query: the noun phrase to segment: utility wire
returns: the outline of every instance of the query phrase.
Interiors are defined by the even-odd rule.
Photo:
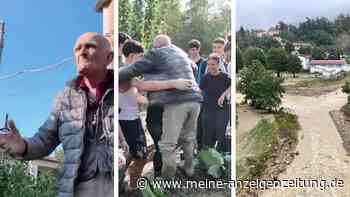
[[[68,57],[70,58],[66,58],[61,61],[57,63],[45,66],[38,67],[34,68],[26,69],[10,74],[2,76],[0,76],[0,80],[8,79],[17,77],[18,76],[27,73],[34,73],[46,71],[55,69],[69,62],[74,58],[72,57]]]

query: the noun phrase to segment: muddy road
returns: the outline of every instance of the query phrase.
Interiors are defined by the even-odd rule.
[[[350,159],[343,147],[341,138],[337,131],[335,126],[329,114],[330,110],[339,110],[347,101],[347,95],[338,90],[318,97],[310,97],[294,95],[286,95],[283,99],[283,107],[291,108],[298,116],[302,129],[300,132],[299,143],[296,150],[299,154],[295,159],[279,177],[279,180],[300,178],[301,179],[321,179],[332,180],[336,178],[344,180],[344,188],[327,188],[323,190],[316,188],[293,188],[273,189],[262,192],[260,196],[267,197],[346,197],[350,196]]]

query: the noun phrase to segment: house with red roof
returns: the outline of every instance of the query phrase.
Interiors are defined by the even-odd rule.
[[[344,59],[340,59],[342,60],[311,60],[309,64],[310,66],[310,73],[319,73],[326,77],[330,77],[333,75],[335,75],[341,72],[346,72],[350,71],[350,65],[348,65]]]

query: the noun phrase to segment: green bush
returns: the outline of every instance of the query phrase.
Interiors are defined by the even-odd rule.
[[[231,162],[231,155],[221,153],[216,150],[212,148],[208,148],[210,149],[204,149],[199,152],[195,162],[199,168],[207,172],[207,174],[215,178],[227,178],[230,176],[231,168],[230,170]]]
[[[3,197],[53,197],[57,196],[56,177],[47,173],[40,174],[36,179],[28,173],[28,163],[21,161],[10,161],[6,160],[0,164],[0,196]]]
[[[281,98],[284,91],[283,87],[281,86],[283,79],[275,76],[271,71],[266,70],[260,62],[254,61],[253,64],[242,69],[240,73],[241,78],[238,85],[239,90],[245,95],[245,101],[250,101],[250,104],[255,108],[259,109],[263,109],[271,111],[277,109],[281,103]]]
[[[267,167],[266,165],[266,161],[271,158],[274,148],[278,142],[278,136],[275,123],[272,121],[265,119],[261,119],[258,123],[252,130],[250,130],[241,143],[240,148],[241,150],[238,151],[237,160],[237,178],[241,180],[245,180],[254,179],[261,176]]]
[[[350,81],[346,81],[344,85],[342,87],[342,92],[346,93],[347,95],[348,93],[348,103],[350,103]]]
[[[301,129],[301,127],[298,121],[298,119],[297,115],[280,111],[278,113],[274,115],[275,121],[277,125],[279,132],[280,138],[282,138],[290,140],[294,142],[297,142],[298,140],[298,134],[296,131]]]
[[[237,179],[242,180],[251,180],[261,178],[267,170],[269,161],[273,160],[277,156],[278,158],[279,150],[286,144],[280,143],[284,141],[294,147],[298,142],[298,132],[301,128],[296,115],[286,112],[280,111],[275,114],[273,119],[261,119],[256,126],[251,130],[247,134],[240,143],[239,149],[237,152],[237,166],[236,164]]]

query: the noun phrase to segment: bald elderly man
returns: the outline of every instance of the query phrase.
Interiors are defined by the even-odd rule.
[[[176,151],[179,146],[184,152],[185,165],[181,167],[187,176],[192,176],[194,172],[193,163],[194,144],[195,140],[197,121],[200,109],[200,102],[203,100],[201,94],[198,90],[198,86],[195,82],[193,87],[187,90],[172,89],[149,92],[148,97],[150,105],[163,107],[163,132],[159,144],[160,149],[162,156],[162,165],[161,176],[171,178],[175,176],[177,167],[176,160]],[[145,57],[131,65],[125,66],[119,69],[119,83],[127,81],[132,78],[140,75],[144,76],[145,81],[152,80],[157,80],[161,81],[177,79],[186,79],[195,81],[194,75],[192,69],[192,63],[185,52],[171,43],[170,37],[164,35],[158,35],[154,40],[153,49],[146,54]]]
[[[4,148],[10,154],[22,159],[29,160],[38,159],[51,154],[58,145],[61,143],[64,151],[64,160],[63,167],[60,172],[58,181],[59,189],[58,197],[91,197],[102,196],[113,197],[113,119],[114,115],[113,110],[113,97],[114,93],[113,84],[113,73],[106,68],[113,61],[113,53],[110,45],[107,39],[96,33],[85,33],[78,38],[74,47],[74,53],[78,76],[73,80],[68,82],[66,86],[57,96],[55,100],[53,109],[48,118],[33,137],[29,138],[23,138],[12,120],[8,123],[9,132],[5,134],[0,134],[0,147]]]

